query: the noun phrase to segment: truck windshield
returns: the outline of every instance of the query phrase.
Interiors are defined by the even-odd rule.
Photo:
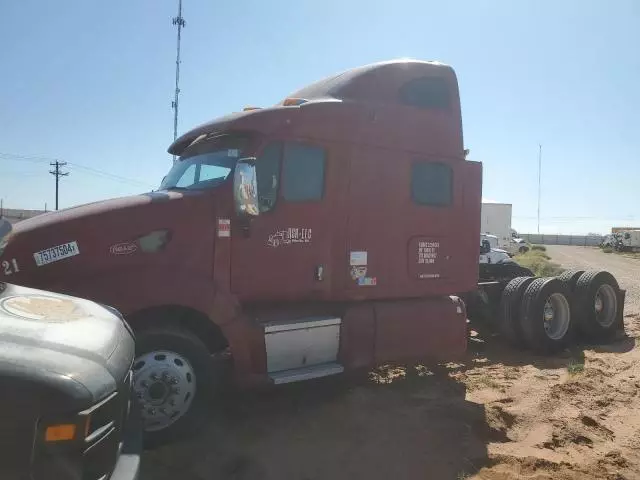
[[[220,184],[227,179],[231,172],[236,161],[239,157],[239,149],[225,148],[205,153],[195,155],[187,157],[180,157],[163,180],[159,189],[188,189],[192,190],[212,188]]]

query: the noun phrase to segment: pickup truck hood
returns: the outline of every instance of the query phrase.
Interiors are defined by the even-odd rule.
[[[116,388],[115,379],[123,378],[130,365],[122,363],[121,358],[132,358],[134,345],[132,332],[118,313],[88,300],[7,284],[0,283],[0,377],[4,379],[29,377],[34,382],[49,385],[51,389],[66,392],[67,401],[85,406],[96,401]]]

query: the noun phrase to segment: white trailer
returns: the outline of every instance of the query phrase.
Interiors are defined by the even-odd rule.
[[[495,235],[498,239],[498,248],[510,251],[513,249],[512,240],[511,224],[512,212],[512,205],[504,203],[482,203],[481,218],[481,234],[488,234]]]
[[[640,251],[640,230],[631,230],[618,233],[618,238],[617,249],[625,251],[631,251],[635,252]]]

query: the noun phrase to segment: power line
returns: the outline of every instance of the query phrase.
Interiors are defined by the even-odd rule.
[[[0,152],[0,157],[8,160],[12,160],[29,162],[36,163],[48,163],[57,160],[53,158],[19,155],[8,153]]]
[[[66,162],[72,166],[84,170],[87,172],[92,173],[103,178],[107,178],[125,183],[134,184],[141,186],[147,186],[155,187],[155,185],[138,180],[126,177],[83,165],[73,162]],[[57,159],[50,157],[42,157],[21,155],[4,152],[0,152],[0,158],[4,158],[9,160],[13,160],[22,162],[43,163],[49,163],[58,161]]]
[[[54,166],[54,170],[48,172],[55,176],[55,210],[58,210],[59,198],[59,181],[60,177],[68,176],[70,172],[62,172],[59,168],[67,165],[67,162],[59,162],[57,160],[49,165]]]
[[[91,173],[104,178],[108,178],[116,181],[143,186],[154,186],[152,184],[122,176],[90,167],[89,167],[72,162],[67,162],[72,166],[79,169],[83,170],[88,173]]]

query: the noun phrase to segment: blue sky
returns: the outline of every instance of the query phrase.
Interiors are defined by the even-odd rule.
[[[484,162],[484,197],[513,204],[513,224],[520,232],[536,230],[538,143],[543,143],[541,231],[551,233],[605,232],[614,224],[640,226],[640,4],[637,0],[595,1],[384,1],[225,1],[184,0],[183,61],[181,71],[181,105],[179,131],[248,105],[268,106],[307,83],[348,68],[397,56],[442,61],[453,65],[459,77],[466,148],[471,150],[470,158]],[[171,164],[166,149],[172,138],[172,100],[174,84],[175,31],[170,19],[176,15],[177,0],[46,1],[1,1],[0,58],[0,152],[69,161],[70,176],[62,179],[60,203],[65,206],[143,191],[157,185]],[[40,208],[53,205],[54,191],[46,160],[20,159],[0,154],[0,195],[6,207]],[[117,175],[105,176],[83,166]]]

